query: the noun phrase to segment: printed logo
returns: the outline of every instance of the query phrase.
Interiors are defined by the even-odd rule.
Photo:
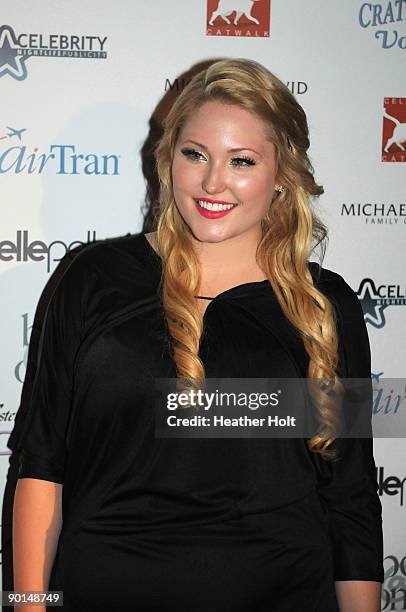
[[[384,467],[376,467],[376,476],[378,487],[378,492],[381,497],[384,494],[391,496],[399,495],[399,505],[403,507],[404,503],[404,488],[406,480],[406,477],[402,479],[397,476],[391,475],[385,477],[384,472]]]
[[[94,175],[119,175],[119,167],[120,155],[108,154],[100,154],[78,151],[75,144],[52,144],[43,153],[38,146],[30,147],[22,143],[22,135],[28,132],[26,128],[17,129],[6,125],[6,133],[0,134],[0,143],[6,145],[6,149],[0,151],[0,175],[5,173],[22,174],[34,174],[39,175],[48,172],[61,175],[81,175],[85,176]]]
[[[17,80],[24,80],[27,76],[26,60],[32,57],[54,57],[74,59],[78,58],[97,59],[107,59],[105,48],[107,37],[88,35],[45,34],[39,33],[22,33],[16,34],[12,27],[4,24],[0,29],[0,77],[8,75]]]
[[[383,560],[384,566],[384,582],[381,594],[381,611],[391,610],[402,611],[406,610],[405,588],[406,580],[406,556],[400,557],[392,554],[390,555],[386,555]]]
[[[4,412],[3,411],[4,407],[5,407],[4,403],[0,403],[0,422],[13,422],[16,414],[16,412],[13,412],[8,409]]]
[[[383,122],[382,135],[382,161],[387,162],[406,162],[406,98],[384,98]]]
[[[391,1],[376,3],[369,3],[363,2],[360,7],[358,15],[358,21],[360,26],[365,29],[373,28],[375,38],[379,41],[381,48],[386,49],[395,48],[406,49],[406,34],[404,26],[404,22],[406,19],[406,4],[405,0],[391,0]]]
[[[30,337],[33,325],[29,323],[29,317],[28,313],[25,313],[21,316],[22,320],[22,330],[23,359],[17,362],[14,369],[15,378],[21,383],[23,383],[25,378],[26,370],[28,362],[28,356]],[[0,252],[0,258],[1,256],[1,250]]]
[[[354,202],[343,202],[341,206],[341,211],[340,213],[342,217],[357,217],[363,219],[366,225],[375,226],[391,225],[394,226],[402,224],[406,224],[406,203],[398,203]]]
[[[383,328],[386,322],[384,311],[390,306],[402,306],[406,305],[405,289],[398,285],[380,285],[377,287],[372,279],[368,278],[362,280],[359,288],[357,292],[357,296],[361,303],[364,314],[365,323],[369,323],[376,328]]]
[[[401,414],[405,410],[406,390],[405,379],[389,379],[381,378],[384,372],[371,373],[373,396],[373,405],[372,414],[381,416]],[[400,433],[398,422],[396,433]]]
[[[206,34],[209,36],[228,36],[251,37],[269,37],[270,33],[270,0],[208,0],[207,5],[207,25]]]
[[[17,230],[16,235],[16,241],[4,240],[0,240],[0,261],[35,262],[47,260],[47,271],[49,274],[51,261],[61,261],[68,251],[76,247],[96,241],[96,231],[87,231],[87,241],[76,240],[69,244],[67,244],[61,240],[57,240],[53,241],[48,244],[41,240],[29,240],[28,230]],[[54,249],[59,250],[59,256],[54,255]]]
[[[167,92],[171,92],[180,93],[184,89],[191,79],[181,78],[176,78],[172,80],[169,78],[165,78],[164,91]],[[307,82],[303,81],[288,81],[285,83],[292,94],[297,95],[302,95],[308,92],[308,86]]]

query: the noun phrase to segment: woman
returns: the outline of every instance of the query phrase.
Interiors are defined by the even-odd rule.
[[[370,378],[370,350],[360,302],[341,276],[308,261],[315,242],[323,241],[327,231],[311,209],[309,198],[324,192],[315,182],[307,152],[309,141],[305,113],[285,85],[258,63],[238,58],[218,61],[194,77],[176,101],[164,122],[164,133],[155,151],[161,189],[156,232],[106,240],[87,247],[74,259],[56,289],[45,319],[31,411],[26,423],[14,512],[14,590],[63,590],[65,610],[256,611],[376,611],[380,609],[380,584],[383,580],[381,507],[374,478],[372,439],[333,438],[336,415],[327,394],[320,391],[316,402],[325,422],[320,434],[311,439],[159,438],[154,433],[152,389],[156,378],[290,378],[331,379],[342,377]]]

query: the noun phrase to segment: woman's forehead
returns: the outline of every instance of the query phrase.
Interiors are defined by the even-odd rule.
[[[235,147],[246,148],[249,142],[255,150],[255,144],[263,146],[270,145],[267,135],[268,130],[264,120],[238,105],[210,101],[205,103],[193,112],[187,119],[181,128],[178,137],[183,140],[190,139],[205,145],[205,140],[218,141],[231,141],[241,141],[242,144],[235,143]]]

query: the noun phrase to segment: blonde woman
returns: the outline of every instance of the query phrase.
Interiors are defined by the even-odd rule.
[[[88,247],[75,257],[56,288],[44,323],[30,413],[26,421],[14,510],[13,534],[15,590],[63,590],[65,611],[116,610],[196,612],[378,612],[383,578],[381,505],[376,489],[372,440],[333,437],[338,418],[330,396],[321,389],[315,399],[324,425],[312,438],[158,438],[154,431],[153,385],[157,378],[303,378],[335,381],[338,390],[342,377],[370,378],[371,368],[368,338],[358,297],[340,275],[308,261],[315,246],[326,238],[326,229],[311,208],[311,197],[322,194],[308,157],[309,138],[305,113],[287,87],[262,65],[246,59],[226,59],[214,63],[191,79],[164,120],[164,133],[155,151],[160,185],[155,232],[105,240]]]

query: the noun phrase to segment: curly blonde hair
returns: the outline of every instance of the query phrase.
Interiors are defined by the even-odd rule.
[[[174,198],[171,172],[174,149],[180,130],[196,109],[208,101],[218,101],[239,106],[263,120],[265,129],[264,136],[275,145],[276,173],[277,182],[286,188],[274,197],[267,214],[261,222],[262,236],[257,249],[257,260],[270,282],[277,299],[285,316],[299,332],[309,358],[308,377],[311,381],[311,395],[317,408],[320,426],[317,434],[307,441],[309,449],[328,459],[335,458],[335,451],[327,449],[334,441],[339,420],[336,399],[343,389],[335,371],[338,364],[338,338],[335,312],[328,298],[315,287],[308,265],[309,256],[317,245],[321,246],[321,261],[324,257],[327,229],[312,209],[309,197],[321,195],[325,190],[315,182],[312,165],[307,154],[309,146],[308,124],[304,110],[283,82],[263,66],[252,60],[236,58],[216,61],[194,76],[178,97],[163,121],[163,134],[154,150],[160,187],[159,203],[155,214],[156,236],[156,247],[163,263],[161,284],[163,305],[171,342],[171,351],[180,379],[202,381],[205,377],[205,367],[198,354],[203,330],[203,318],[194,296],[198,293],[201,279],[198,259],[193,248],[189,229],[179,212]]]

